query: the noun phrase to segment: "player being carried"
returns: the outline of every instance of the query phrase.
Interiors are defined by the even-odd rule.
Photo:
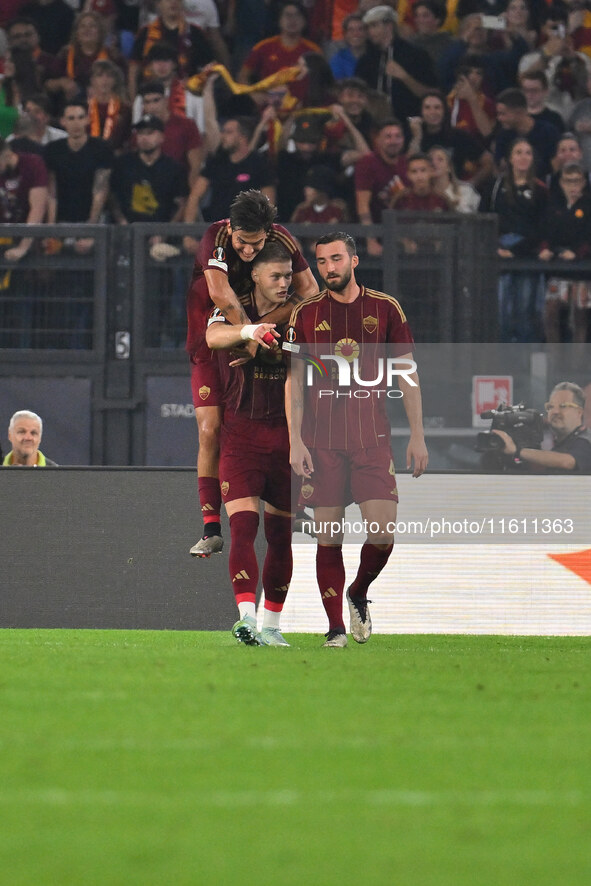
[[[275,324],[266,322],[276,308],[286,305],[292,280],[292,259],[287,249],[279,242],[269,241],[250,263],[251,291],[242,304],[249,321],[246,325],[231,325],[218,307],[214,309],[208,322],[206,340],[219,364],[224,400],[223,422],[221,427],[219,472],[222,496],[229,519],[231,539],[229,559],[230,577],[240,617],[232,629],[233,636],[247,645],[288,646],[280,631],[280,617],[292,575],[291,524],[291,470],[289,460],[289,440],[284,408],[284,390],[286,367],[281,349],[277,345],[278,333],[274,331]],[[257,630],[255,606],[259,569],[254,545],[259,525],[259,508],[261,498],[265,503],[263,526],[268,547],[261,576],[265,596],[263,626],[260,635]],[[259,347],[254,359],[232,369],[232,355],[227,352],[245,341],[253,341]]]
[[[407,450],[407,468],[413,467],[413,476],[419,477],[427,467],[428,457],[423,434],[421,396],[412,351],[413,339],[401,306],[395,298],[357,284],[354,273],[359,261],[354,240],[347,233],[335,232],[321,237],[316,244],[317,271],[327,289],[294,309],[283,347],[293,354],[285,389],[291,448],[291,464],[296,474],[302,478],[301,502],[314,508],[314,524],[318,542],[316,564],[318,585],[328,621],[325,647],[343,647],[347,645],[342,602],[345,580],[341,532],[333,533],[329,527],[342,524],[346,505],[355,500],[370,531],[362,548],[358,574],[347,590],[351,632],[357,643],[367,642],[372,628],[367,599],[368,587],[384,568],[392,551],[398,497],[390,443],[390,426],[385,407],[386,397],[366,385],[362,391],[331,389],[331,378],[305,385],[305,356],[325,356],[327,365],[341,373],[341,363],[348,367],[357,358],[358,378],[376,380],[379,354],[393,355],[407,372],[399,377],[399,386],[410,427],[410,440]]]
[[[186,346],[190,356],[192,393],[198,427],[199,445],[197,464],[200,502],[204,521],[203,537],[190,550],[195,557],[207,557],[223,549],[220,522],[221,499],[218,475],[219,447],[222,401],[217,359],[208,347],[205,338],[208,317],[214,307],[218,307],[228,322],[234,325],[247,325],[248,319],[242,300],[248,303],[251,284],[250,264],[267,242],[278,242],[284,245],[292,259],[294,293],[288,303],[278,307],[268,320],[278,323],[286,322],[295,304],[317,292],[318,287],[308,264],[295,241],[284,227],[274,223],[276,209],[259,190],[240,192],[231,204],[229,218],[213,223],[206,231],[198,246],[192,277],[187,296],[188,333]],[[232,362],[237,365],[253,357],[258,347],[258,342],[242,342],[245,348],[244,355]]]

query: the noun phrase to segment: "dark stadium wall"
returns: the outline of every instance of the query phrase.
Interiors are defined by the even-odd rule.
[[[198,538],[200,523],[196,471],[183,469],[172,470],[79,468],[33,469],[4,468],[0,470],[0,627],[45,628],[230,629],[237,615],[228,575],[227,550],[207,560],[194,560],[188,551]],[[229,546],[229,530],[226,522],[223,533]]]

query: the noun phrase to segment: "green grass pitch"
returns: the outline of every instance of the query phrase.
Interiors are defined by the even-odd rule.
[[[122,631],[8,630],[0,631],[0,883],[10,886],[70,886],[236,884],[403,886],[585,886],[591,882],[591,638],[539,638],[464,636],[374,636],[366,646],[321,650],[319,635],[291,635],[291,649],[241,647],[226,633]]]

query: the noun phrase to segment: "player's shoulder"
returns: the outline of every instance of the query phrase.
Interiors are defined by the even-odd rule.
[[[381,302],[385,302],[387,307],[389,306],[400,315],[402,321],[406,323],[406,317],[399,301],[393,296],[384,292],[364,287],[363,297],[369,301]]]
[[[268,235],[267,239],[276,242],[280,243],[292,253],[299,251],[299,247],[295,239],[283,225],[277,223],[273,223]]]
[[[294,325],[298,318],[305,318],[306,314],[309,310],[316,309],[320,303],[328,298],[328,290],[325,289],[301,302],[293,308],[289,323],[290,327]]]

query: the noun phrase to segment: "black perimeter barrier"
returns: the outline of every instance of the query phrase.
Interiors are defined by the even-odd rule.
[[[0,438],[5,448],[8,419],[16,409],[30,408],[46,420],[42,450],[61,465],[194,465],[197,441],[190,394],[188,361],[184,348],[186,330],[185,296],[194,259],[180,248],[185,235],[201,236],[208,224],[190,225],[3,225],[0,247]],[[356,274],[362,284],[394,294],[400,299],[418,343],[493,343],[497,341],[497,277],[502,270],[559,272],[564,269],[564,263],[505,263],[496,257],[497,220],[495,215],[399,213],[388,211],[381,226],[343,225],[343,229],[356,238],[361,262]],[[289,230],[299,239],[314,271],[313,238],[327,232],[324,226],[290,225]],[[26,234],[36,240],[29,254],[15,266],[3,258],[4,250]],[[157,235],[179,251],[162,262],[150,256],[150,239]],[[450,428],[441,428],[441,410],[427,403],[426,428],[433,436],[450,434]],[[365,237],[378,236],[384,248],[380,259],[365,253]],[[94,250],[85,256],[75,252],[77,237],[94,238]],[[576,263],[582,277],[591,276],[591,261]],[[185,428],[184,436],[177,433],[181,421]],[[458,467],[444,462],[439,468]],[[493,371],[484,365],[478,372]]]

